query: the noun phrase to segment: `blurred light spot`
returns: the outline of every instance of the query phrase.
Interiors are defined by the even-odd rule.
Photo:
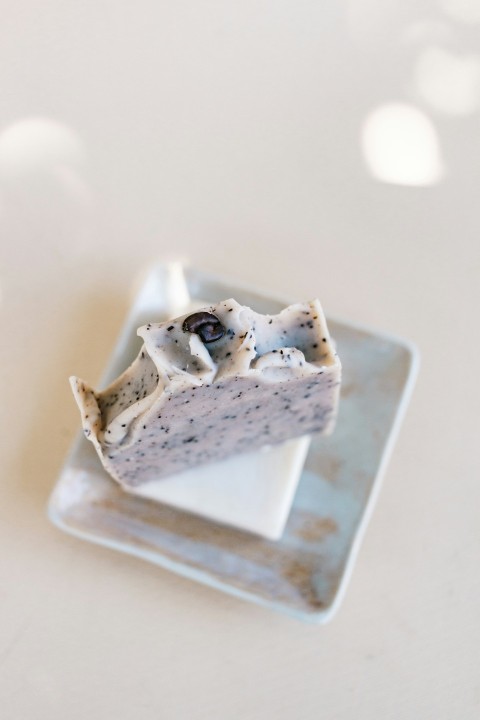
[[[25,202],[34,204],[36,198],[40,198],[40,204],[47,204],[45,199],[47,195],[52,198],[51,205],[58,208],[59,199],[58,195],[59,191],[63,199],[81,208],[91,205],[92,200],[90,190],[83,177],[83,171],[85,164],[85,153],[83,144],[77,134],[65,125],[47,118],[27,118],[18,121],[4,129],[0,134],[0,178],[4,190],[18,198],[23,197]]]
[[[436,130],[427,116],[417,109],[406,104],[397,103],[381,106],[372,112],[367,117],[362,130],[362,149],[368,167],[373,177],[381,181],[394,184],[410,186],[427,186],[436,184],[443,177],[444,172]]]
[[[478,56],[474,55],[457,56],[440,48],[431,47],[422,52],[417,62],[414,81],[417,92],[436,110],[453,115],[469,115],[478,108],[480,100],[480,60]]]
[[[471,24],[480,23],[480,4],[479,0],[441,0],[441,5],[445,13],[456,20]]]
[[[84,153],[82,143],[74,132],[64,125],[46,118],[29,118],[18,121],[5,129],[0,135],[0,171],[5,177],[19,176],[52,168],[59,164],[66,165],[82,166],[84,162]]]

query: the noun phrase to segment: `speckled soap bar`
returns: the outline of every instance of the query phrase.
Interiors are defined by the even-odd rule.
[[[150,323],[137,330],[145,342],[137,358],[127,370],[105,390],[97,393],[81,379],[72,376],[71,385],[81,413],[85,435],[93,443],[106,470],[123,486],[133,487],[197,466],[315,432],[328,433],[333,429],[337,409],[341,372],[340,362],[330,339],[322,310],[318,301],[290,306],[277,315],[261,315],[231,299],[205,308],[200,312],[163,323]]]

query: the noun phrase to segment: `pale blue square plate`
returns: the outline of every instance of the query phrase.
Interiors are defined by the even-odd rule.
[[[215,588],[308,621],[324,623],[332,617],[343,594],[414,384],[419,355],[410,342],[329,318],[329,330],[336,341],[344,372],[339,417],[334,435],[313,440],[283,538],[273,542],[125,493],[103,470],[93,448],[80,433],[49,501],[49,517],[58,527],[74,535],[138,557]],[[148,320],[160,320],[180,313],[191,299],[201,298],[209,303],[232,297],[260,312],[278,312],[288,301],[266,296],[237,283],[174,263],[153,268],[139,291],[107,369],[103,383],[111,382],[131,361],[140,348],[135,329]]]

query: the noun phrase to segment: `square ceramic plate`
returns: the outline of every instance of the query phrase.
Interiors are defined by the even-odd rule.
[[[334,435],[313,439],[285,531],[280,541],[269,541],[127,493],[106,475],[92,446],[80,433],[49,501],[49,516],[58,527],[74,535],[138,557],[234,595],[285,612],[304,620],[327,622],[340,603],[365,528],[414,383],[418,362],[416,350],[409,342],[329,318],[329,330],[336,341],[343,368],[340,411]],[[158,321],[181,314],[192,299],[201,298],[209,303],[232,297],[260,312],[276,313],[289,302],[263,295],[243,286],[176,263],[156,266],[145,280],[133,304],[103,380],[104,387],[129,365],[141,346],[135,329],[148,320]]]

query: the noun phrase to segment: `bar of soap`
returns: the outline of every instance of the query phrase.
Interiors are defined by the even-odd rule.
[[[265,447],[254,452],[234,456],[212,464],[186,470],[169,478],[151,481],[134,488],[129,488],[129,492],[218,522],[277,541],[282,535],[301,474],[310,443],[310,436],[305,436],[274,447]]]
[[[97,393],[82,379],[71,377],[71,385],[81,412],[85,436],[92,441],[107,472],[125,488],[132,488],[196,467],[315,432],[328,433],[333,429],[337,410],[341,371],[340,362],[329,336],[324,316],[318,300],[289,306],[277,315],[262,315],[230,299],[202,309],[213,321],[195,326],[197,313],[163,323],[150,323],[137,330],[145,343],[133,364],[105,390]]]

